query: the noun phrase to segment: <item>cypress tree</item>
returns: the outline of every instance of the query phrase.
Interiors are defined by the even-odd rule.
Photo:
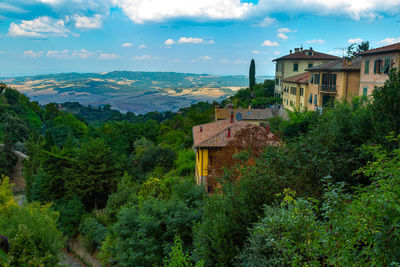
[[[253,58],[251,61],[249,72],[249,88],[251,92],[251,96],[253,99],[254,95],[254,88],[256,83],[255,76],[255,62]]]

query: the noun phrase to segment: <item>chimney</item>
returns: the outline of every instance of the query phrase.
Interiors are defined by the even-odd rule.
[[[227,130],[228,132],[227,133],[227,137],[230,138],[231,138],[231,129],[229,126]]]
[[[295,48],[295,52],[298,52],[299,50],[299,48]]]
[[[300,48],[301,52],[303,52],[303,47]]]
[[[290,54],[292,54],[292,50],[290,50]]]
[[[203,132],[203,129],[201,125],[200,128],[200,132]]]
[[[231,113],[230,117],[231,121],[230,121],[232,125],[234,122],[234,115],[232,110]]]

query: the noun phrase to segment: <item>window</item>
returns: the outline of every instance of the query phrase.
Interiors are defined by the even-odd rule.
[[[367,74],[369,74],[369,65],[370,61],[368,60],[366,60],[365,63],[364,73]]]
[[[382,60],[380,59],[376,60],[374,62],[374,71],[375,75],[377,73],[381,73],[382,71]]]
[[[315,94],[314,99],[314,105],[317,105],[317,94]]]
[[[308,56],[312,56],[313,54],[312,50],[311,52],[310,50],[308,53]]]
[[[312,101],[312,94],[310,94],[310,96],[308,100],[308,101],[311,105]]]
[[[293,66],[293,71],[298,71],[298,63],[294,63]]]
[[[315,74],[314,77],[314,84],[319,84],[320,78],[320,74]]]
[[[326,91],[336,91],[336,74],[322,74],[322,81],[321,90]]]
[[[310,83],[313,84],[314,76],[314,74],[311,74]]]
[[[363,90],[363,96],[367,96],[368,92],[368,87],[364,87]]]
[[[296,95],[297,91],[297,88],[295,87],[290,87],[290,94]]]
[[[311,64],[310,62],[308,65],[308,68],[312,68],[313,66],[312,62]]]
[[[275,84],[278,85],[280,84],[279,78],[276,78],[275,80]]]
[[[383,68],[383,73],[388,73],[390,69],[390,64],[391,66],[390,62],[390,58],[386,58],[385,61]]]

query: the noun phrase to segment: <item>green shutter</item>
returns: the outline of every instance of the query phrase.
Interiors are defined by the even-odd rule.
[[[366,88],[365,86],[363,89],[363,96],[367,96],[368,90],[367,86]]]
[[[370,61],[368,60],[366,60],[365,63],[365,67],[364,72],[365,74],[369,74],[369,65]]]

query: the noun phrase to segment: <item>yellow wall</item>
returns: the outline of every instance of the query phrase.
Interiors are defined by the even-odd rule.
[[[358,96],[359,85],[360,81],[360,73],[356,71],[352,72],[343,72],[345,71],[337,72],[321,72],[310,72],[310,78],[312,74],[320,74],[320,85],[322,82],[322,74],[328,73],[331,74],[336,74],[336,94],[332,93],[326,93],[320,92],[319,85],[309,83],[308,88],[304,97],[306,105],[308,110],[314,110],[315,107],[314,103],[315,95],[317,95],[317,105],[315,106],[321,107],[322,105],[322,98],[323,94],[335,96],[335,99],[339,100],[343,100],[350,101],[356,96]],[[312,103],[308,103],[308,100],[312,93]]]
[[[308,68],[308,64],[313,64],[313,67],[329,62],[333,61],[331,60],[324,60],[302,59],[295,59],[297,60],[291,59],[283,59],[285,60],[280,60],[275,63],[277,64],[281,63],[283,67],[281,71],[276,71],[276,73],[275,78],[279,78],[280,82],[280,84],[279,85],[275,85],[275,93],[279,93],[281,95],[281,99],[283,96],[283,88],[284,88],[282,80],[288,77],[289,77],[306,72],[307,71],[304,70]],[[298,71],[293,71],[293,67],[294,63],[298,63]]]
[[[305,108],[306,103],[305,98],[307,91],[308,84],[300,83],[287,82],[283,82],[282,91],[282,95],[284,108],[288,109],[292,111],[296,108],[301,110]],[[291,95],[290,88],[292,87],[296,87],[296,95],[292,94]],[[304,90],[303,96],[300,96],[300,88],[303,88]],[[288,88],[288,92],[283,92],[283,90],[286,86]],[[291,106],[291,102],[292,100],[292,104]]]
[[[204,177],[208,175],[208,149],[204,148],[200,148],[196,149],[196,181],[199,186],[202,182],[200,177]],[[205,180],[202,181],[205,182]]]

